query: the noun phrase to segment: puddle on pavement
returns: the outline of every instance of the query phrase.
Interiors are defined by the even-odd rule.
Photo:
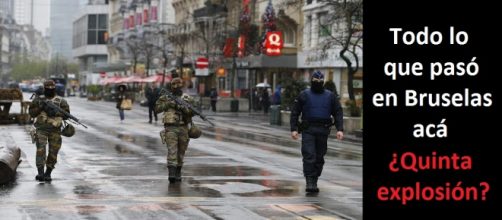
[[[100,173],[113,176],[150,176],[161,175],[165,174],[167,177],[167,169],[165,164],[158,164],[149,163],[148,164],[146,160],[144,163],[139,163],[135,161],[134,160],[134,165],[129,164],[125,166],[118,167],[112,167],[101,170]]]
[[[255,167],[243,166],[233,166],[211,165],[206,165],[202,166],[198,165],[196,166],[185,166],[183,169],[183,175],[190,176],[266,176],[273,175],[269,171],[261,169]]]
[[[82,144],[83,145],[82,150],[87,153],[92,154],[97,154],[104,155],[108,153],[109,152],[115,152],[109,150],[113,149],[120,154],[130,154],[134,153],[134,152],[126,148],[125,146],[118,144],[114,141],[107,140],[103,138],[92,135],[94,134],[84,132],[83,133],[78,135],[74,140],[75,141]],[[97,146],[95,147],[86,147],[88,146]]]
[[[74,194],[94,194],[100,191],[90,186],[86,185],[76,185],[73,190]]]
[[[155,196],[153,197],[161,196],[184,197],[221,197],[221,193],[215,190],[209,188],[196,186],[191,186],[191,184],[187,184],[188,178],[184,178],[181,183],[170,184],[167,178],[165,179],[131,180],[119,180],[113,181],[116,185],[120,186],[130,192],[142,197]]]
[[[105,211],[109,210],[106,208],[108,207],[102,206],[82,205],[83,206],[76,206],[77,213],[81,215],[91,215]],[[88,219],[99,219],[97,218],[85,218]]]
[[[192,184],[196,186],[201,185],[224,185],[230,183],[243,183],[259,185],[267,189],[254,192],[236,193],[231,194],[244,197],[280,197],[295,196],[301,194],[302,185],[298,182],[286,180],[255,179],[251,180],[247,179],[227,179],[225,180],[190,180],[190,184]]]
[[[73,192],[78,199],[103,199],[105,196],[97,189],[89,185],[78,185],[73,188]]]
[[[133,155],[134,151],[129,150],[128,148],[119,144],[117,144],[116,146],[115,144],[115,149],[117,152],[118,153],[122,155],[125,154],[130,154],[132,153]]]
[[[184,166],[182,172],[184,176],[268,176],[273,174],[268,171],[253,167],[243,166],[231,166],[213,165],[209,165],[205,164],[205,165],[188,166]],[[114,167],[105,169],[100,172],[108,175],[119,176],[143,176],[168,175],[168,171],[165,164],[141,164],[143,165],[120,167]]]
[[[119,138],[124,141],[128,142],[133,143],[146,148],[147,149],[154,150],[165,149],[167,155],[167,147],[163,144],[161,142],[160,137],[158,138],[152,138],[147,136],[141,135],[132,135],[134,136],[114,132],[117,136]],[[202,151],[198,150],[192,149],[191,150],[190,145],[186,153],[186,156],[215,156],[212,154],[206,153]],[[119,149],[122,151],[123,147]],[[124,152],[127,153],[128,151]]]

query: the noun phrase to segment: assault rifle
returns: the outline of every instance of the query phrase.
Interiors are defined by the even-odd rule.
[[[52,111],[61,113],[65,119],[71,122],[76,124],[81,125],[85,128],[89,128],[87,126],[81,123],[79,119],[62,109],[58,106],[51,102],[46,99],[44,95],[40,94],[40,91],[35,92],[30,98],[31,99],[33,99],[34,95],[36,97],[45,105]]]
[[[160,95],[164,95],[168,97],[168,98],[172,100],[177,104],[189,109],[196,115],[197,115],[203,120],[207,122],[212,126],[215,126],[211,121],[207,119],[208,118],[196,109],[190,104],[185,101],[174,95],[166,89],[162,88],[160,92]]]

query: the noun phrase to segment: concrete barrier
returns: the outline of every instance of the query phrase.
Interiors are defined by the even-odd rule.
[[[21,161],[20,160],[21,151],[19,147],[15,146],[0,146],[0,184],[4,184],[9,182],[14,179],[15,174],[18,166]]]
[[[216,108],[217,112],[230,112],[231,110],[231,102],[232,98],[221,98],[217,101]],[[249,103],[248,99],[238,98],[239,102],[239,112],[248,112],[249,110]]]

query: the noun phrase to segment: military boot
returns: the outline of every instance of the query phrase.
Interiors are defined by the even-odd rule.
[[[169,178],[168,178],[170,183],[175,183],[176,179],[176,167],[174,166],[168,166]]]
[[[306,177],[306,192],[312,193],[319,192],[319,188],[318,190],[316,182],[316,177]]]
[[[53,169],[48,167],[44,175],[44,180],[47,181],[52,181],[51,174],[51,173]]]
[[[175,175],[176,181],[181,182],[182,180],[181,176],[181,172],[182,166],[178,166],[176,167],[176,171]]]
[[[38,175],[36,175],[35,179],[38,181],[44,181],[44,167],[40,167],[42,168],[38,168]]]

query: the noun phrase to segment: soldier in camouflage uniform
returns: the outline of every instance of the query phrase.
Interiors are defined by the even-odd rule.
[[[157,113],[164,112],[163,119],[165,130],[161,131],[161,138],[167,145],[168,150],[167,161],[167,165],[169,173],[169,181],[172,183],[181,181],[181,171],[183,164],[184,155],[189,143],[188,126],[192,121],[193,114],[191,110],[183,106],[176,104],[175,101],[170,99],[164,95],[159,98],[155,106],[155,110]],[[175,78],[171,81],[171,85],[170,89],[172,94],[191,104],[193,103],[193,98],[186,94],[182,94],[183,81],[179,78]]]
[[[39,181],[51,181],[51,173],[57,162],[57,155],[62,143],[61,132],[62,121],[67,119],[62,114],[51,109],[41,101],[45,100],[49,101],[69,113],[70,113],[69,105],[63,98],[56,95],[55,86],[55,81],[49,80],[44,82],[44,92],[35,98],[30,105],[29,112],[30,116],[35,119],[34,125],[36,129],[36,132],[34,136],[37,149],[36,154],[36,165],[38,170],[38,174],[35,179]],[[48,156],[46,156],[46,145],[49,144]],[[47,168],[44,174],[44,166],[48,167]]]

